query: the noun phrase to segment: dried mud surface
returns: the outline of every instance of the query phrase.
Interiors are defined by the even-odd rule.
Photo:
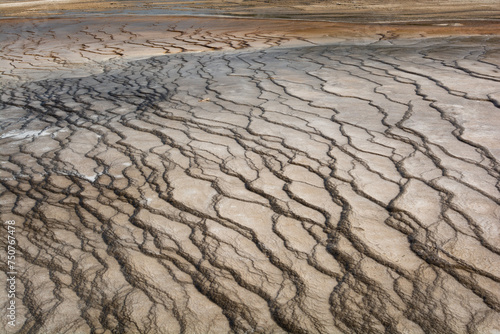
[[[15,219],[18,225],[18,333],[495,333],[500,331],[500,38],[494,35],[400,38],[368,29],[374,37],[343,40],[321,33],[290,36],[265,34],[216,33],[189,27],[172,29],[174,44],[150,39],[138,49],[144,59],[113,63],[113,43],[130,32],[110,38],[106,30],[83,29],[67,38],[67,48],[53,48],[54,38],[42,58],[45,43],[36,41],[29,32],[16,39],[15,32],[2,41],[11,64],[0,95],[0,207],[2,220]],[[42,67],[65,53],[61,66],[47,70]],[[134,39],[132,31],[129,40],[118,41],[127,56]],[[0,281],[6,281],[5,253],[1,253]],[[152,57],[150,51],[157,48],[161,54],[174,49],[183,52]],[[78,67],[79,59],[89,57],[90,67]],[[2,319],[7,301],[3,292],[0,298]],[[77,66],[80,72],[69,75],[65,67]],[[2,321],[0,332],[14,332]],[[77,43],[81,36],[99,41]],[[39,66],[41,75],[29,76]]]

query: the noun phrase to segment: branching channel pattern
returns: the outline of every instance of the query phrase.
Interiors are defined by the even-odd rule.
[[[489,333],[500,329],[500,40],[487,36],[378,41],[369,45],[319,45],[173,54],[132,61],[125,66],[89,76],[27,82],[1,90],[0,201],[2,216],[18,221],[18,333]]]

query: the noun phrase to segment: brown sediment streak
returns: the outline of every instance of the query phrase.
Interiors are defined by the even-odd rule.
[[[202,17],[149,16],[145,17],[123,16],[116,17],[75,19],[60,18],[44,19],[37,18],[27,19],[0,19],[0,44],[2,48],[0,55],[0,83],[7,81],[36,80],[58,77],[75,77],[103,72],[103,67],[120,66],[120,61],[183,52],[198,52],[239,49],[253,47],[312,45],[330,43],[350,42],[354,37],[357,43],[366,43],[376,40],[387,40],[403,38],[474,35],[497,35],[499,28],[498,22],[491,21],[443,22],[434,25],[429,22],[421,22],[417,24],[363,24],[283,20],[268,20]]]
[[[34,81],[16,70],[31,56],[44,63],[43,43],[25,54],[14,54],[21,46],[36,42],[33,36],[11,34],[4,57],[14,65],[9,73],[22,79],[5,85],[1,92],[0,181],[1,218],[18,221],[18,333],[486,333],[500,330],[500,117],[500,52],[497,36],[456,36],[392,40],[386,33],[380,38],[323,44],[324,40],[262,31],[245,32],[185,29],[180,21],[161,32],[169,37],[140,40],[141,32],[122,24],[115,30],[94,29],[86,22],[75,28],[79,33],[68,37],[72,55],[104,60],[110,54],[127,54],[133,44],[161,51],[213,50],[201,53],[187,52],[100,66],[102,73]],[[301,47],[283,47],[295,39]],[[233,50],[259,44],[260,48]],[[0,267],[6,273],[4,253]]]

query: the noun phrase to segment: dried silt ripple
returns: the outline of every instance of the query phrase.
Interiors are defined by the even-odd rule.
[[[127,66],[91,76],[30,82],[1,91],[1,212],[18,221],[19,283],[18,333],[490,333],[500,330],[500,124],[499,43],[493,38],[462,38],[381,41],[370,45],[341,45],[175,54],[131,62]]]

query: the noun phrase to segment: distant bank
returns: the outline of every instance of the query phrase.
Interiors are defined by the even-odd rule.
[[[80,1],[66,0],[41,0],[19,1],[8,0],[0,2],[0,18],[19,17],[66,17],[132,15],[175,15],[251,17],[256,18],[276,18],[318,20],[341,22],[374,23],[379,22],[405,22],[463,20],[500,20],[500,3],[496,0],[484,0],[469,2],[454,0],[433,1],[429,0],[415,1],[403,0],[399,1],[351,0],[324,1],[286,0],[271,1],[259,0],[161,0],[152,2],[144,1],[133,1],[109,0],[105,1],[87,0]]]

